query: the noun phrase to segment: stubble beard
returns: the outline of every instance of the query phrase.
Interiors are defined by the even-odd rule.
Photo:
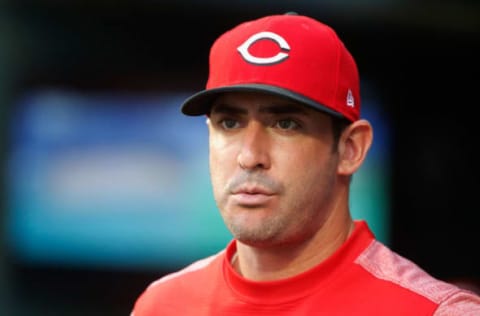
[[[285,226],[284,221],[284,217],[276,216],[272,216],[268,218],[265,218],[258,222],[251,225],[246,224],[246,223],[235,218],[235,214],[230,217],[224,218],[227,226],[235,239],[245,244],[258,247],[262,247],[278,243],[280,239],[281,232]],[[249,210],[246,212],[256,212],[256,210]]]
[[[315,216],[313,212],[306,212],[298,211],[304,209],[306,205],[290,205],[289,209],[281,207],[269,210],[261,209],[255,209],[241,210],[241,212],[246,212],[246,214],[239,215],[237,210],[232,210],[224,209],[222,213],[223,220],[235,239],[247,245],[260,248],[283,246],[296,243],[309,238],[314,234],[314,226],[316,221],[313,217]],[[247,212],[264,212],[263,216],[259,216],[253,220],[248,221],[245,217],[250,217],[250,219],[256,215]]]

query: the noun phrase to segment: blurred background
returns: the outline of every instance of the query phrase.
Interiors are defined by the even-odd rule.
[[[209,181],[204,118],[183,118],[178,108],[187,95],[203,88],[207,77],[209,47],[217,36],[242,21],[291,10],[320,19],[335,28],[357,60],[362,79],[362,103],[365,115],[375,127],[375,143],[365,165],[354,179],[352,207],[355,218],[367,218],[378,238],[437,277],[478,291],[480,276],[478,213],[478,174],[474,150],[478,145],[475,114],[480,101],[479,65],[480,5],[478,1],[343,0],[339,1],[200,1],[188,0],[166,1],[90,1],[0,1],[0,141],[1,147],[0,270],[0,315],[128,315],[136,298],[150,282],[196,259],[219,251],[231,238],[222,223],[212,199]]]

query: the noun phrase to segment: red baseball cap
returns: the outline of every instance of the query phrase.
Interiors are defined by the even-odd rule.
[[[358,70],[354,59],[336,33],[332,28],[312,18],[292,13],[281,15],[273,15],[242,23],[221,35],[211,47],[209,61],[209,77],[205,89],[186,99],[181,108],[184,114],[194,116],[208,114],[213,101],[221,93],[237,91],[257,91],[282,96],[335,116],[354,121],[359,120],[360,110],[360,94]]]

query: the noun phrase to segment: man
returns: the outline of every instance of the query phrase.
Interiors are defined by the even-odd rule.
[[[185,115],[206,115],[208,124],[211,178],[215,199],[224,221],[234,238],[224,251],[194,263],[184,269],[153,282],[138,299],[132,312],[132,316],[171,315],[397,315],[480,315],[480,298],[470,292],[433,278],[410,261],[397,255],[374,238],[365,221],[352,221],[349,209],[349,189],[351,178],[365,159],[373,138],[371,123],[360,117],[359,77],[355,61],[335,32],[329,27],[311,18],[294,14],[269,16],[243,23],[220,36],[210,50],[210,72],[206,89],[187,99],[181,108]]]

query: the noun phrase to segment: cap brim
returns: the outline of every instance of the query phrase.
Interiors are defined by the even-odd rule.
[[[259,84],[242,84],[238,85],[228,86],[204,90],[194,94],[185,100],[181,107],[181,110],[184,115],[195,116],[204,115],[210,113],[210,109],[214,101],[220,94],[228,92],[261,92],[287,98],[318,110],[322,111],[335,117],[344,118],[343,115],[309,98],[286,89],[269,85]]]

